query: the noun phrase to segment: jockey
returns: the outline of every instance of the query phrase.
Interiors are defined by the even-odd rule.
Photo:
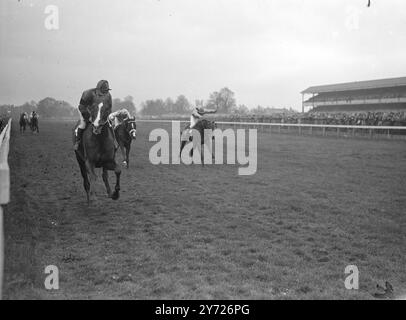
[[[184,135],[182,138],[182,140],[187,139],[187,137],[192,135],[192,130],[200,120],[202,120],[204,115],[207,114],[212,114],[217,112],[217,109],[213,110],[206,109],[202,107],[195,107],[190,117],[190,124],[188,129],[184,131]]]
[[[100,80],[97,84],[96,88],[90,89],[83,92],[80,101],[78,108],[79,109],[80,121],[79,125],[75,131],[75,137],[74,150],[78,150],[86,125],[89,120],[90,115],[88,109],[88,107],[92,106],[95,102],[102,99],[105,100],[111,111],[112,105],[112,98],[109,92],[110,91],[109,84],[107,80]]]
[[[128,110],[124,108],[122,109],[117,111],[110,114],[108,118],[110,122],[114,122],[114,128],[115,128],[129,118],[131,118],[131,116]]]

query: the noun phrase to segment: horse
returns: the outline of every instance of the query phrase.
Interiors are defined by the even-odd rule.
[[[114,134],[110,124],[107,119],[110,111],[106,104],[102,102],[94,104],[88,108],[90,114],[89,121],[83,133],[82,140],[79,149],[74,151],[78,162],[83,180],[83,185],[86,192],[88,205],[95,199],[94,189],[94,185],[97,179],[95,172],[95,168],[102,168],[102,178],[105,185],[108,197],[114,200],[119,199],[121,169],[117,164],[115,160],[116,149],[114,139]],[[108,179],[108,171],[114,171],[116,178],[116,182],[114,192],[111,191]]]
[[[203,150],[204,140],[204,131],[205,129],[209,129],[213,130],[217,129],[217,125],[215,121],[211,121],[206,119],[202,119],[197,122],[193,129],[198,131],[200,135],[201,139],[201,150]],[[182,154],[182,151],[188,141],[193,142],[193,136],[189,134],[189,141],[183,140],[181,141],[180,154]],[[187,125],[184,130],[181,134],[181,136],[185,135],[187,130],[190,130],[190,125]],[[201,152],[201,164],[204,165],[203,156],[203,152]],[[193,156],[193,148],[191,151],[191,156]],[[214,137],[211,138],[214,140]]]
[[[36,131],[38,133],[39,133],[38,120],[38,115],[37,117],[36,115],[32,117],[30,121],[30,127],[32,132],[34,133]]]
[[[26,114],[25,113],[21,113],[20,116],[19,122],[20,128],[20,133],[24,133],[26,129],[26,127],[28,123],[28,118]]]
[[[135,119],[136,118],[132,117],[125,120],[114,129],[115,135],[124,160],[123,161],[123,166],[124,164],[128,170],[129,167],[129,156],[131,145],[132,140],[136,140],[136,124]]]

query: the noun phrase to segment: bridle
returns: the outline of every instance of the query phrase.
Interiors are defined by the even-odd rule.
[[[131,125],[131,130],[128,131],[128,132],[130,136],[135,138],[136,134],[136,128],[133,126],[136,125],[136,122],[134,118],[128,118],[126,121],[126,128],[127,126],[127,125]]]

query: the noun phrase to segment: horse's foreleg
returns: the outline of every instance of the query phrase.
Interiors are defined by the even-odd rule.
[[[201,147],[200,153],[201,155],[201,165],[204,166],[204,151],[205,153],[204,148],[204,142],[202,142]]]
[[[83,179],[83,185],[86,192],[88,205],[90,202],[90,184],[86,168],[81,168],[81,171]]]
[[[83,180],[83,185],[86,192],[88,204],[89,204],[90,200],[89,198],[90,186],[86,165],[77,152],[76,153],[76,157],[79,164],[80,169]]]
[[[89,190],[88,195],[89,193],[89,199],[88,203],[93,200],[96,200],[94,189],[94,186],[96,182],[97,178],[97,177],[94,171],[95,168],[93,164],[91,164],[87,159],[86,162],[86,166],[89,178],[89,182],[90,186],[89,185]]]
[[[186,144],[187,141],[183,140],[181,141],[180,152],[180,157],[182,153],[182,151],[183,149]]]
[[[117,200],[119,197],[120,186],[120,182],[121,170],[119,166],[115,163],[114,171],[116,176],[116,181],[115,190],[112,196],[113,201],[114,200]]]
[[[125,148],[124,145],[120,144],[119,147],[122,155],[123,161],[123,165],[127,166],[125,165],[127,165],[126,158]]]
[[[129,157],[131,146],[131,142],[127,145],[126,150],[126,156],[127,166],[127,170],[129,167]]]
[[[103,168],[103,171],[102,176],[106,189],[108,197],[110,197],[111,199],[112,193],[111,195],[111,190],[108,179],[108,170],[105,168]]]
[[[117,200],[119,197],[120,185],[120,181],[121,169],[119,165],[114,161],[108,163],[103,167],[107,170],[111,170],[115,172],[116,178],[116,182],[115,189],[111,196],[111,197],[113,200]]]

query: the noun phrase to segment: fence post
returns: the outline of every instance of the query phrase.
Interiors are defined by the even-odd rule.
[[[10,135],[11,121],[11,117],[3,130],[0,135],[0,301],[2,298],[3,278],[4,262],[4,239],[3,218],[4,214],[2,206],[8,203],[10,199],[10,178],[8,162],[9,143]]]
[[[325,136],[326,134],[326,129],[324,126],[322,130],[322,135]]]
[[[4,259],[4,247],[3,242],[4,244],[3,227],[3,209],[1,205],[0,206],[0,250],[0,300],[2,300],[2,295],[3,279]]]

